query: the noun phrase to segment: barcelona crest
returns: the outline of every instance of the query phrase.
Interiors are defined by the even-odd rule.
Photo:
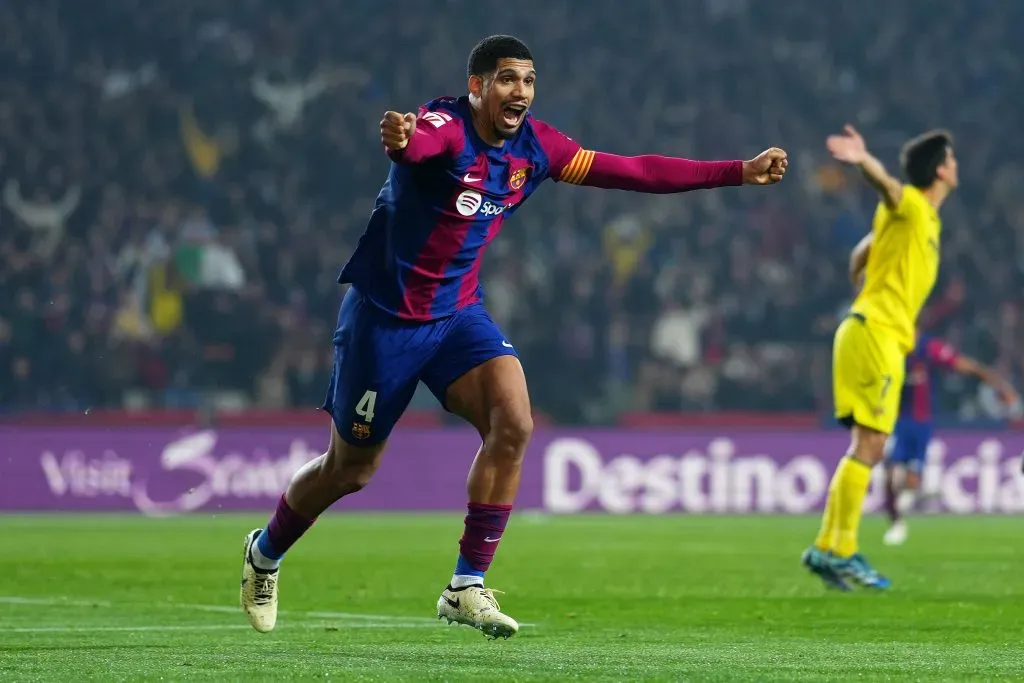
[[[525,184],[527,176],[527,168],[521,168],[512,172],[509,181],[510,188],[514,191],[518,191]]]
[[[370,436],[370,429],[369,425],[356,422],[354,422],[352,426],[352,435],[357,439],[363,440]]]

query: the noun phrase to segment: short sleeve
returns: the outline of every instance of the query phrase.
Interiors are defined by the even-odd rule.
[[[938,339],[928,339],[925,349],[928,360],[937,366],[947,368],[954,368],[959,355],[956,349],[950,345]]]
[[[554,127],[542,121],[534,120],[532,124],[539,143],[548,159],[548,170],[547,175],[555,181],[578,183],[586,177],[594,158],[594,152],[582,149],[581,145]]]

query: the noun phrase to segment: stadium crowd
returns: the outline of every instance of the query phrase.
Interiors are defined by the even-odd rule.
[[[957,136],[963,186],[944,210],[943,272],[924,322],[930,331],[1024,380],[1020,295],[1024,286],[1024,150],[1015,127],[1021,118],[1024,71],[1016,33],[1024,24],[1024,4],[987,4],[984,12],[951,0],[888,2],[884,26],[863,1],[756,3],[749,0],[626,3],[596,0],[582,13],[574,0],[522,0],[510,10],[468,0],[277,4],[268,0],[95,0],[87,2],[0,3],[0,405],[5,409],[77,410],[100,405],[192,406],[211,396],[264,405],[318,405],[327,384],[332,328],[341,292],[335,278],[358,238],[387,169],[376,126],[384,109],[410,110],[436,95],[463,93],[466,53],[485,33],[514,33],[532,45],[540,71],[535,112],[587,146],[619,153],[660,153],[702,158],[750,157],[771,144],[789,150],[792,171],[783,185],[654,197],[571,187],[542,189],[508,224],[487,255],[483,276],[491,311],[521,353],[537,406],[561,422],[604,422],[623,410],[828,410],[831,334],[852,293],[845,273],[848,250],[868,228],[874,199],[854,175],[829,163],[823,138],[850,119],[892,168],[902,140],[929,127],[946,126]],[[971,416],[979,407],[975,387],[952,377],[942,387],[945,411]]]

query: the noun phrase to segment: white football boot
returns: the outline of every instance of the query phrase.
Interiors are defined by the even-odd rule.
[[[480,630],[491,639],[501,637],[508,638],[517,633],[519,626],[515,620],[501,612],[494,595],[496,591],[477,585],[455,588],[449,585],[443,592],[437,603],[438,619],[446,618],[448,623],[457,622]]]
[[[266,571],[253,565],[250,549],[262,529],[255,529],[246,536],[244,546],[243,566],[240,593],[240,602],[253,628],[259,632],[265,633],[275,629],[278,607],[278,582],[279,570]]]
[[[888,546],[898,546],[902,545],[906,542],[908,534],[907,524],[902,520],[899,520],[890,526],[883,536],[883,543]]]

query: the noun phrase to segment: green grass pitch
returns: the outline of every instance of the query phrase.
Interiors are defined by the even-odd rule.
[[[0,517],[0,540],[6,553],[0,578],[0,681],[166,680],[567,681],[796,680],[1021,680],[1024,676],[1021,634],[1024,621],[1024,519],[1005,517],[923,517],[912,520],[909,544],[897,550],[880,546],[881,520],[864,521],[864,550],[896,583],[890,593],[829,594],[797,564],[799,555],[817,527],[811,517],[558,517],[514,516],[487,583],[504,591],[502,607],[524,625],[517,638],[492,642],[467,627],[445,626],[434,618],[434,604],[452,569],[462,522],[459,515],[331,515],[323,517],[287,558],[281,578],[281,613],[276,631],[263,636],[251,630],[237,605],[242,536],[265,519],[263,515],[198,516],[161,520],[116,516]]]

